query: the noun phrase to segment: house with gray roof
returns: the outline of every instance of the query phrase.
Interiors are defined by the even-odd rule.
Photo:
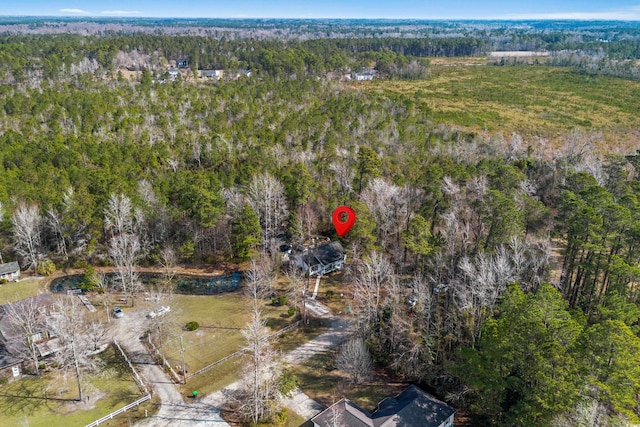
[[[20,276],[20,267],[17,261],[12,262],[0,264],[0,280],[3,279],[8,281],[12,281],[17,280]]]
[[[338,425],[345,427],[411,427],[415,426],[426,427],[453,427],[455,409],[412,384],[395,397],[385,399],[378,404],[378,408],[371,414],[347,399],[342,399],[311,419],[313,427],[328,427]]]
[[[301,268],[311,276],[316,275],[324,275],[342,268],[346,260],[346,252],[339,242],[335,241],[320,245],[314,248],[308,248],[301,252],[291,255],[297,266]]]

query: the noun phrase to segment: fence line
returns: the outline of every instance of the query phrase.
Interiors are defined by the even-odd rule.
[[[111,419],[116,416],[150,399],[152,394],[147,394],[141,398],[103,417],[85,426],[86,427],[93,427],[97,426],[101,423]]]
[[[137,384],[142,391],[146,394],[150,394],[150,392],[146,385],[133,366],[130,360],[124,351],[114,338],[113,342],[116,347],[120,352],[129,366],[131,370],[134,375],[134,379]]]
[[[151,348],[155,353],[158,356],[162,359],[162,363],[163,367],[168,368],[169,374],[172,381],[177,384],[182,384],[183,380],[180,378],[171,365],[161,353],[158,349],[153,343],[151,339],[151,335],[149,332],[148,337],[148,342]]]
[[[246,352],[247,351],[246,347],[223,358],[192,373],[187,375],[187,380],[197,375],[199,375],[228,360],[238,356]],[[290,325],[279,330],[268,336],[271,338],[278,336],[293,329],[297,327],[301,324],[301,321],[299,320]]]
[[[272,338],[280,335],[293,329],[297,327],[301,324],[301,320],[298,320],[292,324],[281,329],[270,335],[269,334],[269,338]]]

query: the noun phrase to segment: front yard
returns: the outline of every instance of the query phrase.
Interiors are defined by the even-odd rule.
[[[18,282],[10,282],[0,285],[0,305],[7,303],[16,301],[36,295],[42,292],[49,292],[46,289],[46,279],[37,277],[24,277]]]
[[[166,339],[163,347],[167,358],[174,365],[181,360],[181,350],[180,336],[184,347],[184,357],[188,372],[194,372],[241,349],[245,344],[241,331],[247,324],[250,318],[251,309],[249,300],[240,293],[229,293],[220,295],[208,296],[174,295],[171,299],[171,305],[172,311],[169,315],[173,317],[171,326],[165,331]],[[279,307],[273,306],[265,302],[262,308],[263,317],[268,328],[273,332],[288,325],[293,321],[293,317],[287,316],[287,306]],[[189,331],[185,329],[185,325],[192,321],[198,322],[199,326],[197,330]]]
[[[78,395],[75,377],[54,372],[46,372],[38,377],[28,377],[0,386],[0,425],[8,426],[27,425],[34,427],[80,426],[88,424],[140,398],[142,394],[133,379],[132,375],[124,361],[117,354],[112,347],[100,355],[104,367],[100,371],[86,377],[85,388],[86,401],[80,402],[75,400]],[[144,410],[151,408],[152,403],[146,402],[137,409],[124,413],[118,419],[100,424],[109,426],[127,425],[127,418],[144,416]]]

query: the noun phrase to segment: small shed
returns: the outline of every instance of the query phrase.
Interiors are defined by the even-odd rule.
[[[0,278],[8,281],[12,281],[17,280],[20,276],[20,267],[17,261],[12,262],[0,264]]]

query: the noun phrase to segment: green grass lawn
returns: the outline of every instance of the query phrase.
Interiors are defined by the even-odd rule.
[[[48,292],[43,287],[46,279],[32,278],[25,278],[17,282],[11,282],[1,285],[0,286],[0,304],[3,304],[16,301],[22,299],[36,295],[41,292]]]
[[[343,272],[337,272],[327,276],[323,276],[321,279],[317,297],[318,301],[330,308],[332,313],[340,315],[346,313],[348,307],[352,298],[351,287],[346,284]]]
[[[90,400],[83,402],[76,402],[78,394],[74,375],[64,376],[58,373],[48,372],[38,377],[26,377],[14,382],[0,386],[0,425],[6,426],[21,425],[54,427],[59,426],[78,426],[85,425],[110,413],[136,400],[142,396],[127,367],[111,347],[100,356],[105,365],[95,374],[87,375],[84,390]],[[145,403],[136,410],[130,411],[104,425],[113,426],[120,425],[128,419],[144,416],[144,409],[150,409],[153,403]]]
[[[193,390],[198,390],[201,395],[205,395],[219,390],[240,379],[244,367],[245,359],[241,356],[231,359],[209,370],[202,374],[189,378],[187,384],[180,386],[181,393],[185,396],[190,396]],[[284,353],[292,349],[297,347],[327,330],[326,327],[314,327],[306,329],[297,328],[278,337],[274,340],[273,345],[276,350]]]
[[[192,395],[192,391],[197,390],[201,396],[204,396],[220,390],[239,379],[243,370],[244,360],[241,356],[224,362],[199,375],[189,378],[187,384],[179,386],[181,392],[183,396],[187,397]]]
[[[503,132],[504,136],[516,132],[527,135],[535,135],[554,138],[574,129],[602,131],[606,134],[623,134],[640,126],[640,82],[608,77],[579,74],[568,68],[537,66],[443,66],[433,65],[429,79],[418,81],[373,81],[353,86],[390,94],[396,93],[412,98],[434,123],[444,123],[462,126],[475,131]]]
[[[200,369],[244,347],[245,343],[240,330],[245,327],[250,319],[251,308],[249,300],[240,293],[230,293],[213,296],[174,295],[171,304],[174,317],[174,326],[167,332],[168,338],[165,345],[165,351],[168,359],[174,364],[180,362],[180,336],[182,336],[185,352],[185,362],[190,373]],[[266,325],[273,333],[289,324],[294,320],[286,314],[287,307],[278,307],[272,306],[265,301],[262,310]],[[197,321],[201,327],[194,331],[187,331],[182,328],[190,321]]]

